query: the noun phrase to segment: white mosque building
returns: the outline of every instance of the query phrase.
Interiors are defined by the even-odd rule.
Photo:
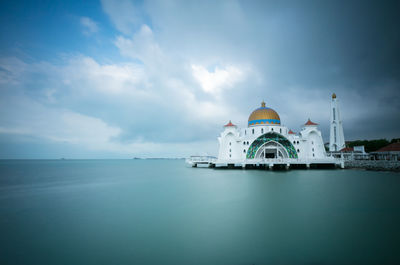
[[[313,122],[309,118],[298,133],[294,132],[286,126],[282,125],[280,117],[275,110],[266,106],[265,102],[262,102],[260,107],[254,110],[250,115],[248,119],[248,126],[245,128],[240,128],[230,121],[223,127],[223,130],[218,138],[219,146],[218,157],[213,160],[193,157],[189,162],[193,166],[200,164],[207,164],[212,167],[236,167],[240,166],[244,168],[265,166],[270,168],[279,165],[288,168],[292,166],[303,166],[308,168],[312,165],[318,165],[343,166],[338,160],[327,155],[322,137],[321,132],[318,128],[318,124]]]

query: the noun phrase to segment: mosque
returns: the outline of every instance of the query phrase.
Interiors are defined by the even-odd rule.
[[[187,162],[195,166],[202,164],[206,164],[210,167],[259,167],[261,166],[270,168],[279,165],[288,168],[294,166],[301,166],[308,167],[318,165],[343,166],[338,160],[327,155],[322,137],[317,123],[313,122],[309,119],[302,127],[298,134],[282,124],[279,114],[273,109],[266,106],[266,102],[262,102],[260,107],[256,109],[250,114],[246,128],[240,128],[230,121],[223,126],[223,130],[218,138],[219,146],[218,157],[214,159],[194,157]]]

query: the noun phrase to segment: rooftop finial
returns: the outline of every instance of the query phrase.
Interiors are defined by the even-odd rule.
[[[264,103],[264,99],[261,104],[261,107],[265,108],[266,106],[265,101]]]

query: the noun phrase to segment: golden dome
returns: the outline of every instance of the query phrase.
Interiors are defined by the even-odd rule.
[[[336,94],[334,92],[332,95],[332,99],[335,99],[336,98]]]
[[[264,100],[261,104],[261,107],[253,111],[249,117],[248,122],[248,126],[262,125],[266,125],[273,124],[280,125],[280,118],[276,111],[270,108],[265,107],[265,103]]]

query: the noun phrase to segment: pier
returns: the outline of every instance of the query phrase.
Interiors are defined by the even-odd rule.
[[[186,162],[193,167],[225,168],[259,169],[265,169],[270,170],[279,169],[283,169],[287,170],[292,169],[305,169],[328,168],[345,168],[344,160],[336,158],[331,157],[327,157],[322,159],[292,159],[290,158],[258,159],[234,160],[221,160],[211,156],[192,156],[188,158],[187,157]]]

